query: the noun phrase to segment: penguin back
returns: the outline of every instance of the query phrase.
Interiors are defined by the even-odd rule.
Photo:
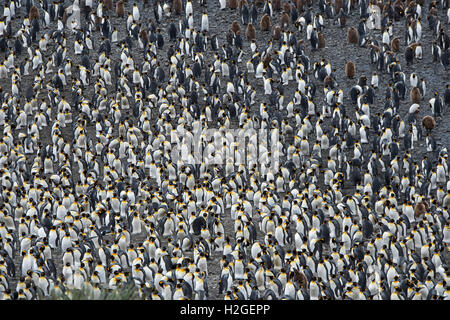
[[[405,59],[407,63],[407,65],[411,64],[413,61],[414,54],[414,50],[412,46],[408,46],[405,50]]]

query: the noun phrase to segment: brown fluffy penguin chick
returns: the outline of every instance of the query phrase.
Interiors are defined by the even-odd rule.
[[[102,18],[96,15],[94,11],[95,18],[94,20],[94,24],[95,26],[97,31],[100,30],[100,26]],[[66,15],[66,11],[64,11],[64,15]]]
[[[282,29],[285,30],[289,27],[290,19],[290,17],[288,13],[284,12],[281,15],[280,20],[280,24]]]
[[[305,0],[296,0],[295,3],[297,10],[299,13],[303,13],[304,10]]]
[[[142,38],[145,43],[148,43],[149,41],[148,35],[146,29],[144,28],[142,28],[139,34],[139,37]]]
[[[106,9],[109,10],[113,10],[113,0],[104,0],[104,4]]]
[[[322,32],[318,32],[318,48],[324,48],[325,46],[325,38]]]
[[[418,87],[413,87],[410,92],[410,98],[412,103],[415,103],[419,104],[422,99],[422,96]]]
[[[337,14],[341,14],[340,18],[339,19],[339,26],[342,28],[346,27],[347,19],[343,14],[344,13],[344,9],[341,8],[340,12]]]
[[[280,0],[272,0],[272,6],[273,10],[278,11],[280,11],[282,7],[282,1]]]
[[[289,2],[284,2],[283,7],[283,12],[285,12],[289,14],[291,13],[291,6]]]
[[[438,12],[437,8],[433,6],[433,7],[430,8],[429,12],[429,16],[432,15],[436,17],[438,16]]]
[[[239,6],[238,4],[239,9],[243,9],[242,8],[244,4],[248,7],[248,3],[247,0],[239,0]]]
[[[232,9],[236,9],[238,7],[238,3],[237,0],[228,0],[228,4],[227,2],[228,7]]]
[[[358,44],[358,42],[359,38],[357,29],[353,27],[351,27],[348,29],[347,38],[349,43],[354,44]]]
[[[411,47],[411,48],[414,52],[418,46],[421,46],[421,43],[419,42],[414,42],[410,44],[409,47]]]
[[[248,40],[255,40],[256,38],[256,30],[252,23],[250,23],[247,25],[246,32],[246,36]]]
[[[427,115],[429,116],[424,116],[424,118],[422,120],[422,126],[428,131],[430,131],[434,129],[436,123],[434,117]]]
[[[337,13],[339,12],[341,8],[343,8],[344,5],[343,0],[335,0],[334,2],[335,12]]]
[[[417,42],[413,42],[415,43],[411,43],[409,46],[409,47],[412,51],[415,57],[415,54],[417,47],[421,47],[421,43]]]
[[[418,203],[417,203],[414,208],[414,214],[417,219],[419,217],[426,213],[428,205],[426,202],[422,201]]]
[[[272,33],[272,37],[274,40],[278,40],[282,37],[281,36],[282,31],[280,26],[279,25],[275,25],[273,28]]]
[[[182,2],[181,0],[173,0],[172,3],[172,8],[173,12],[178,15],[181,14],[183,9]]]
[[[323,83],[324,87],[329,87],[334,88],[334,84],[335,82],[332,76],[328,75],[327,75],[324,79]]]
[[[270,64],[272,60],[272,56],[269,54],[263,59],[262,63],[263,61],[263,67],[265,68],[269,68]]]
[[[294,270],[291,274],[292,281],[298,284],[299,288],[307,288],[308,282],[305,275],[301,272],[296,269],[292,269]]]
[[[29,11],[29,19],[30,21],[37,20],[39,21],[40,17],[39,11],[37,7],[33,6],[32,6]]]
[[[235,19],[232,24],[230,30],[236,35],[240,34],[241,33],[241,29],[239,24]]]
[[[393,52],[399,52],[400,50],[400,39],[398,37],[394,37],[396,38],[392,39],[391,44],[391,48]]]
[[[354,78],[355,74],[355,65],[352,61],[348,61],[345,67],[345,72],[347,77],[350,78]]]
[[[271,25],[270,16],[268,14],[264,14],[262,18],[261,17],[260,26],[261,31],[268,31],[270,29]]]
[[[124,2],[123,0],[119,0],[116,4],[116,16],[119,17],[123,17],[124,15]]]

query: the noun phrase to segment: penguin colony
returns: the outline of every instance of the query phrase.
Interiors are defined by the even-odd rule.
[[[110,289],[133,281],[142,299],[297,299],[438,300],[450,298],[448,259],[450,240],[449,208],[450,198],[448,139],[435,133],[449,115],[450,85],[426,86],[429,79],[414,67],[427,58],[437,77],[448,80],[449,60],[449,1],[335,1],[199,1],[183,0],[143,2],[123,1],[96,1],[4,0],[0,21],[0,197],[0,299],[35,299],[72,288],[85,288],[97,299],[101,288]],[[231,129],[266,128],[280,132],[280,142],[274,147],[281,160],[278,167],[209,164],[205,158],[198,164],[182,164],[171,159],[171,137],[175,135],[185,142],[192,138],[189,131],[198,126],[219,128],[218,133]],[[346,79],[341,51],[326,59],[321,53],[341,41],[355,65],[353,79]],[[381,8],[381,30],[366,29],[374,4]],[[216,26],[236,20],[232,32],[221,32]],[[327,38],[328,29],[338,29],[339,39]],[[212,139],[202,145],[214,148]],[[222,151],[216,148],[216,156],[222,157]],[[247,148],[257,148],[252,141]]]

